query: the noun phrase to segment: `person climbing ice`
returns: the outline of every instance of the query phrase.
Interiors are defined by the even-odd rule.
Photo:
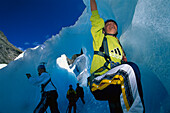
[[[109,103],[110,112],[113,113],[124,113],[128,112],[139,113],[144,113],[145,111],[141,81],[140,72],[138,67],[135,63],[131,62],[127,62],[127,59],[124,51],[117,37],[116,37],[118,33],[118,25],[115,20],[109,19],[104,22],[104,21],[100,16],[97,9],[97,4],[95,0],[90,0],[91,10],[92,14],[90,20],[92,25],[91,29],[91,33],[93,38],[93,47],[94,53],[91,65],[91,69],[90,70],[91,75],[88,79],[88,83],[90,87],[90,89],[92,93],[97,100],[107,100]]]
[[[41,94],[42,92],[41,100],[37,106],[34,111],[34,113],[44,113],[48,107],[49,105],[51,112],[52,113],[60,113],[58,108],[58,104],[57,101],[58,95],[57,90],[53,83],[52,83],[50,75],[46,72],[46,69],[44,65],[39,65],[37,69],[38,71],[39,76],[35,77],[32,77],[31,74],[27,73],[26,75],[29,80],[29,82],[33,84],[33,85],[40,86],[41,86]]]

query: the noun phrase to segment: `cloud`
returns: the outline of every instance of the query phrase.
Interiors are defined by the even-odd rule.
[[[15,46],[14,44],[14,46],[22,51],[23,51],[25,50],[21,47]]]
[[[45,39],[49,39],[50,37],[50,35],[46,35],[45,38]]]
[[[34,42],[31,44],[35,46],[40,45],[39,42]]]
[[[24,49],[20,47],[16,47],[19,49],[23,51],[24,51]]]
[[[24,45],[30,45],[30,43],[29,42],[25,42]]]

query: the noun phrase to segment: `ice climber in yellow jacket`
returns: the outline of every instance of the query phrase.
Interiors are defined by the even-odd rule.
[[[123,49],[117,37],[116,37],[118,33],[118,27],[117,23],[113,20],[108,20],[104,22],[104,21],[100,16],[97,9],[97,5],[95,0],[90,0],[91,9],[92,15],[90,19],[92,25],[91,32],[93,39],[93,47],[94,53],[93,57],[90,71],[91,75],[88,79],[88,83],[90,87],[90,89],[92,93],[97,100],[108,100],[111,113],[144,113],[145,111],[143,99],[143,94],[140,79],[140,73],[139,69],[136,64],[131,62],[127,62],[127,60]]]
[[[91,31],[93,38],[93,44],[94,54],[93,58],[90,72],[98,75],[101,75],[108,71],[108,69],[110,69],[118,64],[121,64],[122,61],[127,61],[123,49],[120,44],[118,39],[116,36],[118,32],[117,30],[118,28],[117,23],[113,20],[107,20],[105,23],[104,20],[99,16],[98,11],[96,5],[93,5],[93,1],[96,2],[94,1],[96,0],[91,0],[91,7],[92,15],[90,19],[92,26]],[[106,51],[102,50],[104,45],[102,41],[107,40],[106,45]],[[104,64],[108,61],[109,62],[108,64]],[[110,62],[111,60],[112,62],[111,64]],[[106,37],[106,39],[103,38]],[[105,58],[104,56],[105,54]]]

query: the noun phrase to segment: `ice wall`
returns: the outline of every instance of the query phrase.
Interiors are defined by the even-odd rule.
[[[170,17],[169,13],[170,9],[169,7],[170,3],[168,0],[153,0],[155,1],[149,0],[139,0],[137,4],[132,22],[131,26],[126,31],[121,37],[121,42],[122,42],[126,52],[128,59],[130,59],[135,62],[139,65],[141,69],[143,85],[144,89],[144,93],[146,108],[150,107],[150,112],[166,112],[166,113],[170,112],[170,108],[167,106],[170,106],[170,96],[169,98],[170,90],[170,86],[169,82],[170,78],[170,71],[169,73],[170,67],[170,59],[169,61],[170,53],[170,21]]]
[[[105,20],[108,18],[113,18],[119,23],[119,33],[120,39],[125,50],[129,61],[133,61],[138,64],[142,75],[142,82],[144,93],[144,99],[146,107],[146,113],[166,113],[170,112],[169,106],[170,102],[169,93],[170,95],[170,86],[168,83],[170,79],[169,75],[170,63],[169,56],[170,58],[170,37],[170,19],[169,10],[170,2],[167,0],[119,0],[98,0],[98,7],[100,15]],[[60,67],[56,63],[57,58],[64,54],[71,59],[71,55],[79,53],[82,47],[86,52],[89,62],[91,62],[93,52],[92,47],[92,37],[90,31],[91,26],[89,21],[91,13],[89,5],[90,5],[89,0],[83,0],[86,6],[87,6],[78,21],[72,26],[62,29],[59,34],[52,37],[39,47],[32,49],[31,48],[26,50],[22,58],[10,63],[8,66],[0,70],[0,113],[23,113],[31,113],[39,102],[40,98],[40,92],[39,88],[32,86],[28,81],[24,73],[30,73],[34,76],[37,76],[37,67],[40,62],[46,62],[47,71],[51,74],[52,79],[58,90],[59,96],[58,102],[59,104],[59,108],[62,113],[66,111],[68,103],[66,96],[69,84],[73,84],[74,89],[76,86],[77,80],[75,75]],[[90,93],[88,88],[84,86],[86,103],[84,106],[79,100],[77,104],[77,111],[83,113],[109,113],[107,102],[96,101]]]

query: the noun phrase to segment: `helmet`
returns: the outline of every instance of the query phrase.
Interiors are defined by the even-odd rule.
[[[45,66],[43,65],[39,65],[37,69],[39,71],[41,69],[45,69]]]
[[[109,19],[105,21],[105,26],[106,24],[106,23],[110,22],[114,22],[116,25],[118,29],[118,24],[116,23],[117,22],[111,19]]]

